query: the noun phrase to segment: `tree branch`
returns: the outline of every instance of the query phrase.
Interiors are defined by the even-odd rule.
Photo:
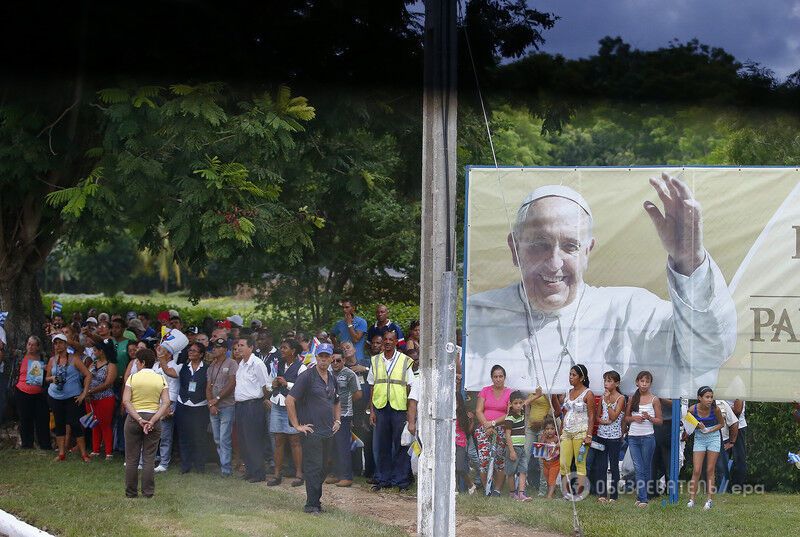
[[[71,105],[62,112],[54,122],[44,128],[37,136],[38,139],[43,133],[48,132],[48,142],[50,150],[53,155],[57,155],[56,154],[52,147],[52,131],[55,126],[74,108],[79,104],[79,99],[76,99]]]

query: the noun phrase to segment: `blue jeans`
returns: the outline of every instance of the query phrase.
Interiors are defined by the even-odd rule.
[[[596,441],[602,444],[607,448],[604,451],[592,450],[597,452],[594,457],[593,464],[595,471],[593,475],[595,480],[593,489],[598,496],[610,496],[610,498],[616,500],[618,497],[618,485],[620,477],[619,466],[619,456],[622,439],[607,439],[599,437],[595,437]],[[610,464],[612,478],[610,488],[607,484],[607,472]]]
[[[216,415],[210,414],[210,419],[214,440],[217,447],[217,452],[219,457],[221,473],[226,476],[231,475],[232,471],[231,460],[232,462],[232,437],[235,407],[235,405],[217,409],[220,411]]]
[[[655,448],[655,434],[643,436],[628,436],[628,444],[634,464],[636,477],[637,497],[638,501],[648,503],[648,484],[651,478],[652,461]]]
[[[171,459],[173,440],[174,423],[175,421],[174,416],[170,416],[172,417],[161,419],[161,430],[159,452],[159,465],[160,465],[168,469]],[[172,411],[174,412],[176,408],[176,403],[172,401],[171,406]]]

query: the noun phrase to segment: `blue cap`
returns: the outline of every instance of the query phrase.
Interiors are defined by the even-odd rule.
[[[322,343],[317,346],[316,352],[316,356],[317,355],[324,353],[331,355],[333,354],[333,345],[329,343]]]

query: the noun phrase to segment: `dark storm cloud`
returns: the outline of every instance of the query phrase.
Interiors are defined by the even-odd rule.
[[[552,12],[561,17],[554,28],[544,33],[546,42],[542,48],[545,52],[562,54],[570,58],[586,57],[597,52],[599,39],[607,35],[618,36],[635,48],[650,50],[665,46],[675,37],[683,43],[696,37],[701,43],[723,48],[741,62],[752,60],[772,70],[781,79],[800,69],[800,0],[669,0],[535,0],[528,3],[540,11]]]

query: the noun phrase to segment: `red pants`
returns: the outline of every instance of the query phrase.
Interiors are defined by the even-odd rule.
[[[101,399],[92,401],[91,404],[99,423],[92,429],[92,452],[99,453],[100,451],[101,439],[104,444],[106,455],[111,455],[113,446],[113,435],[112,424],[115,405],[115,397],[112,396]],[[86,408],[87,414],[91,409],[87,401]]]

